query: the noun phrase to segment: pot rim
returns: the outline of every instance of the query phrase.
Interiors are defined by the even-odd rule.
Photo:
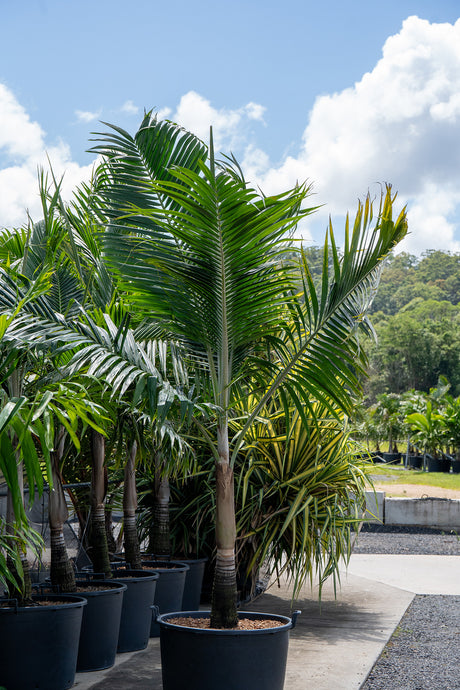
[[[294,613],[292,618],[279,614],[275,614],[259,612],[238,611],[238,616],[247,618],[260,619],[260,618],[279,621],[283,622],[283,625],[270,628],[243,630],[207,628],[196,628],[170,623],[167,618],[183,617],[202,618],[206,618],[210,617],[210,610],[204,610],[202,611],[184,611],[164,613],[157,617],[156,622],[165,628],[193,634],[206,635],[236,636],[274,634],[287,631],[294,626],[294,621],[298,612]]]
[[[175,572],[181,572],[191,570],[188,564],[182,561],[170,560],[142,560],[143,565],[151,567],[151,570],[158,572],[158,568],[166,571],[169,570]],[[178,566],[176,567],[167,567],[169,566]]]
[[[121,572],[120,570],[114,569],[115,576],[115,581],[119,581],[125,583],[124,581],[131,582],[150,580],[157,581],[159,578],[159,573],[153,569],[152,570],[126,569]],[[128,575],[128,573],[133,573],[133,575]]]
[[[33,600],[47,600],[51,601],[56,600],[56,603],[45,607],[22,606],[17,606],[17,600],[9,598],[0,598],[0,603],[9,601],[14,602],[11,606],[0,606],[0,612],[16,613],[20,612],[39,611],[53,611],[59,609],[80,607],[87,605],[87,599],[77,594],[59,594],[52,593],[48,594],[34,594],[32,597]]]
[[[155,562],[159,561],[166,562],[178,562],[187,564],[192,563],[196,564],[209,561],[209,557],[185,557],[177,556],[170,559],[167,557],[163,557],[159,556],[156,560],[153,553],[142,552],[141,555],[143,561],[147,560]]]
[[[105,580],[99,579],[88,580],[76,579],[76,586],[82,586],[86,585],[91,586],[97,586],[97,591],[90,591],[83,593],[76,593],[77,596],[90,596],[112,591],[119,592],[123,592],[127,589],[127,585],[123,582],[116,579],[109,579]]]

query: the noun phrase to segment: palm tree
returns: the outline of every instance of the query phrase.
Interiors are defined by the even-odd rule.
[[[388,454],[398,453],[397,442],[398,436],[402,431],[401,398],[398,394],[390,393],[382,393],[377,398],[377,402],[373,409],[375,421],[380,424],[381,433],[387,438],[388,444]]]
[[[436,459],[441,453],[446,440],[445,428],[443,416],[433,409],[432,401],[427,398],[425,402],[425,407],[424,411],[415,412],[407,415],[406,421],[410,426],[415,440],[425,451],[429,453]]]
[[[78,448],[79,440],[72,426],[78,418],[92,433],[91,453],[93,468],[93,534],[101,549],[96,549],[95,569],[110,574],[105,529],[104,435],[99,424],[94,422],[94,413],[101,420],[101,407],[95,402],[101,396],[90,383],[92,376],[86,378],[86,387],[57,384],[55,379],[82,373],[96,360],[101,372],[101,360],[106,368],[106,380],[109,394],[113,381],[117,380],[119,403],[125,407],[130,404],[120,398],[129,387],[138,397],[144,390],[144,409],[151,407],[150,417],[155,416],[158,402],[166,411],[177,396],[173,388],[160,377],[151,348],[146,350],[137,343],[122,317],[120,329],[112,322],[108,313],[104,317],[96,307],[113,295],[113,288],[99,256],[94,256],[94,236],[90,252],[83,238],[92,236],[86,224],[80,223],[77,229],[87,231],[74,236],[69,217],[62,205],[58,184],[53,194],[49,193],[45,177],[40,178],[40,188],[44,218],[37,223],[30,223],[27,231],[10,232],[5,239],[1,254],[5,268],[0,271],[0,303],[5,344],[2,373],[13,405],[21,397],[23,388],[29,380],[49,393],[48,406],[42,405],[41,414],[47,417],[44,436],[47,446],[40,437],[40,449],[47,459],[46,475],[51,487],[49,507],[53,582],[66,591],[74,588],[73,571],[66,552],[62,531],[67,512],[62,486],[62,463],[66,435]],[[12,525],[14,511],[18,521],[22,514],[22,471],[11,473],[10,487],[15,497],[15,511],[10,505],[8,525]],[[36,481],[42,477],[37,453],[28,455],[27,473],[30,478],[34,477],[31,467],[37,475]],[[157,357],[161,359],[171,349],[164,343]],[[94,322],[84,308],[89,304],[98,323]],[[135,500],[128,481],[126,487],[131,503]],[[170,353],[168,362],[173,358],[176,373],[182,370]],[[59,392],[59,405],[53,404],[52,399]],[[121,360],[123,367],[123,376],[117,376]],[[126,509],[131,515],[132,509],[126,499]],[[65,390],[69,395],[63,409]],[[34,419],[35,433],[40,420]],[[183,407],[185,398],[182,394],[180,403]],[[87,291],[88,284],[95,289]],[[101,264],[97,272],[93,269]],[[3,466],[6,474],[6,460]]]
[[[265,197],[249,186],[234,163],[216,164],[211,140],[207,163],[197,154],[194,169],[181,161],[181,150],[202,150],[202,143],[176,126],[147,118],[135,138],[118,128],[101,138],[102,144],[94,149],[106,156],[107,184],[104,194],[111,208],[105,246],[109,260],[126,291],[153,325],[183,342],[208,382],[207,394],[214,405],[215,432],[206,434],[216,465],[216,536],[217,552],[211,618],[211,627],[231,627],[236,624],[235,527],[233,467],[241,442],[260,410],[277,390],[287,390],[301,413],[317,399],[330,408],[350,409],[349,391],[357,389],[360,352],[355,335],[358,327],[370,328],[364,316],[374,294],[384,258],[407,231],[404,211],[393,221],[393,196],[389,187],[384,194],[374,228],[371,200],[360,206],[352,230],[347,222],[343,252],[340,258],[331,227],[326,238],[323,282],[317,291],[304,263],[301,271],[305,290],[300,300],[295,293],[297,274],[291,265],[281,267],[280,257],[293,246],[285,238],[312,209],[301,209],[310,191],[305,184],[273,197]],[[241,380],[261,373],[271,381],[231,448],[228,427],[232,391]],[[269,357],[261,355],[262,342],[272,350]],[[330,244],[332,269],[329,275],[329,248]],[[148,140],[148,151],[141,143]]]

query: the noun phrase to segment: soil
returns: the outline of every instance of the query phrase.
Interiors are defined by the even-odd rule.
[[[53,600],[34,600],[33,603],[23,605],[21,608],[33,608],[45,606],[49,606],[62,605],[69,604],[69,601]],[[16,608],[12,604],[8,604],[4,602],[0,602],[0,608]]]
[[[280,621],[269,619],[249,619],[243,618],[239,620],[238,626],[229,629],[238,630],[248,630],[265,629],[277,627],[280,627],[284,624]],[[178,617],[173,618],[169,618],[167,622],[173,624],[191,628],[210,629],[210,618]]]
[[[445,488],[426,485],[395,483],[376,483],[374,485],[376,490],[385,491],[387,497],[425,498],[430,497],[449,499],[460,499],[460,490],[449,489]]]
[[[101,585],[77,585],[77,587],[75,591],[76,593],[81,592],[93,592],[97,591],[98,592],[104,589],[104,587],[101,583]],[[70,591],[69,594],[71,594]],[[110,589],[110,584],[109,587]]]
[[[152,571],[165,571],[180,568],[184,566],[179,566],[174,564],[170,565],[157,566],[153,563],[152,565],[147,565],[143,564],[142,567],[143,570]]]

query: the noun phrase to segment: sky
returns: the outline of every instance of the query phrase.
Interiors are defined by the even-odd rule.
[[[456,0],[330,0],[326,3],[308,0],[193,0],[129,0],[0,0],[0,227],[17,227],[40,218],[37,170],[50,162],[57,177],[64,175],[63,192],[68,200],[77,184],[89,178],[96,159],[88,150],[109,122],[135,134],[147,109],[173,120],[207,141],[212,124],[216,149],[237,158],[248,180],[267,194],[280,193],[305,180],[312,184],[311,206],[321,206],[297,231],[307,246],[323,243],[329,216],[340,244],[346,212],[353,218],[359,200],[370,193],[377,205],[382,185],[389,182],[397,194],[396,209],[408,206],[409,234],[399,249],[418,255],[431,248],[460,253],[460,3]]]

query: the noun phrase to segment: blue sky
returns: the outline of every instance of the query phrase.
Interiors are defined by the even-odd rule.
[[[102,130],[101,119],[135,132],[145,109],[152,108],[204,137],[212,123],[220,149],[234,152],[248,176],[266,192],[282,191],[301,179],[311,180],[315,193],[312,202],[324,205],[320,213],[300,230],[306,242],[321,243],[329,213],[339,233],[345,211],[352,213],[368,189],[378,195],[378,182],[391,182],[408,208],[411,233],[403,248],[416,253],[432,247],[460,252],[460,20],[460,8],[457,0],[390,0],[386,2],[330,0],[326,3],[297,0],[170,1],[163,3],[141,0],[23,0],[17,3],[0,0],[0,227],[25,223],[27,208],[34,218],[39,212],[35,172],[47,153],[59,175],[65,172],[66,194],[88,174],[95,157],[86,152],[92,132]]]

